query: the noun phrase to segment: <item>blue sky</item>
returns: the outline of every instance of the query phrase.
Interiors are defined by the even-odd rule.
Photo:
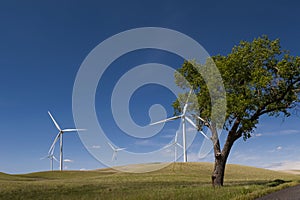
[[[300,4],[297,0],[284,1],[204,1],[134,1],[57,1],[1,1],[0,6],[0,92],[0,128],[1,132],[0,147],[0,171],[8,173],[22,173],[49,169],[49,161],[39,159],[46,155],[57,132],[47,113],[49,109],[62,127],[74,127],[72,111],[72,93],[74,81],[81,64],[92,49],[110,36],[129,29],[150,26],[167,28],[182,32],[196,40],[212,55],[228,53],[240,40],[250,40],[266,33],[271,39],[280,38],[283,47],[290,50],[292,54],[299,55],[300,15],[298,11]],[[300,161],[298,154],[300,150],[300,117],[295,115],[283,121],[282,118],[262,118],[253,137],[245,142],[240,139],[235,145],[227,162],[269,168],[288,165],[297,167]],[[139,64],[150,62],[163,63],[177,69],[182,64],[182,60],[173,55],[158,51],[141,51],[125,56],[116,61],[103,78],[98,86],[96,97],[96,105],[96,111],[103,124],[110,131],[109,139],[119,146],[127,146],[132,152],[142,152],[161,147],[169,142],[180,124],[175,122],[166,125],[162,133],[152,140],[133,141],[123,138],[120,131],[113,121],[109,109],[109,96],[114,84],[123,72]],[[153,86],[148,92],[138,91],[134,94],[130,107],[133,118],[139,125],[145,125],[150,122],[147,116],[149,106],[154,103],[161,103],[167,108],[168,116],[174,114],[170,105],[175,97],[162,87]],[[77,134],[65,134],[64,156],[70,160],[64,164],[69,169],[93,169],[103,167],[85,148]],[[203,138],[198,135],[188,151],[190,160],[198,161],[198,152]],[[212,161],[213,157],[209,156],[199,161]],[[119,71],[118,65],[126,65]],[[158,138],[163,135],[171,136]],[[223,135],[221,141],[225,140]]]

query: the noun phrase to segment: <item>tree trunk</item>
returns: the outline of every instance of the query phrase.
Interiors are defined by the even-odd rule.
[[[217,132],[215,128],[211,128],[212,134],[212,139],[214,147],[214,152],[215,158],[214,169],[212,175],[212,183],[213,187],[218,186],[223,186],[224,180],[225,170],[227,159],[229,155],[231,148],[233,144],[237,139],[241,137],[241,130],[237,131],[235,130],[237,129],[232,129],[228,134],[225,144],[221,153],[219,140]]]
[[[212,185],[215,186],[223,186],[223,182],[225,166],[226,163],[222,157],[221,151],[220,144],[217,131],[215,124],[211,124],[210,128],[212,132],[212,139],[214,151],[215,159],[215,164],[214,169],[212,175]]]
[[[212,175],[212,183],[213,187],[218,186],[223,186],[224,178],[225,168],[226,164],[226,160],[223,159],[221,155],[219,157],[215,157],[215,161],[214,168]]]

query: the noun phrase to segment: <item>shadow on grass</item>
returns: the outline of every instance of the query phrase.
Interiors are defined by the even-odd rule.
[[[293,181],[289,180],[276,179],[271,181],[261,180],[246,181],[232,182],[227,182],[226,186],[242,186],[257,185],[262,186],[275,187],[282,184],[287,183],[289,183]],[[300,184],[300,179],[299,182]]]
[[[280,179],[275,179],[275,180],[268,183],[266,185],[270,187],[275,187],[282,184],[291,182],[293,181],[287,181]]]

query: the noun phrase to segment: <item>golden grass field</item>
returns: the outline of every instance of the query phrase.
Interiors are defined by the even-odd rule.
[[[224,200],[229,199],[254,199],[268,193],[300,183],[300,175],[273,171],[244,166],[228,164],[226,168],[225,181],[224,187],[218,188],[212,188],[210,176],[213,167],[212,163],[171,163],[169,166],[157,171],[146,173],[127,173],[109,168],[90,171],[67,171],[39,172],[27,174],[12,175],[0,173],[0,199],[91,199],[194,199],[220,199]],[[134,168],[137,170],[143,168],[148,168],[159,163],[118,167],[119,169]]]

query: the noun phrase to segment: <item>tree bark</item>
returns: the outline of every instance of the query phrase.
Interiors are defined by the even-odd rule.
[[[225,144],[223,149],[221,153],[215,153],[215,158],[214,169],[212,175],[212,183],[214,187],[217,186],[223,186],[224,181],[225,169],[228,157],[232,146],[235,140],[230,138],[232,137],[228,136]]]
[[[215,164],[214,169],[212,175],[212,185],[215,186],[223,186],[223,182],[224,172],[225,166],[222,158],[220,144],[217,131],[215,124],[212,123],[209,128],[211,129],[212,134],[212,138],[214,152],[215,158]]]
[[[213,187],[218,186],[223,186],[224,181],[225,169],[228,157],[233,144],[237,139],[241,137],[241,134],[242,130],[237,131],[240,121],[238,120],[237,119],[231,130],[228,134],[224,147],[223,148],[221,152],[220,145],[218,135],[216,129],[211,126],[212,136],[212,140],[213,142],[215,159],[214,168],[212,175],[212,183]]]
[[[220,154],[219,156],[215,156],[215,160],[214,169],[212,175],[212,183],[213,187],[218,186],[223,186],[224,179],[224,175],[225,171],[226,162],[222,157]]]

